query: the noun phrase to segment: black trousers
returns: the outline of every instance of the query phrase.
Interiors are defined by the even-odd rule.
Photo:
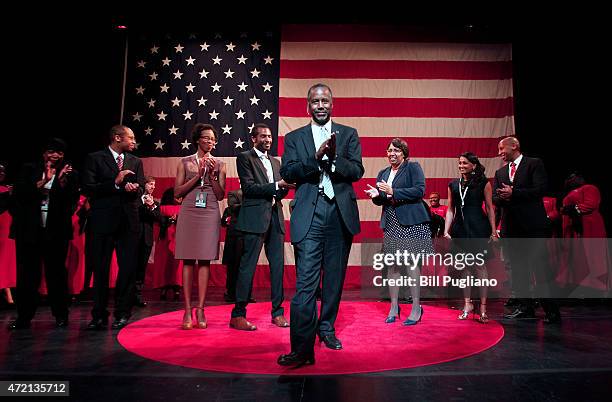
[[[24,239],[16,238],[17,286],[17,293],[18,297],[17,304],[18,320],[25,322],[31,321],[35,314],[39,301],[40,296],[38,292],[41,283],[43,264],[44,268],[46,284],[48,291],[48,299],[53,316],[59,319],[66,319],[68,315],[68,299],[67,270],[65,264],[69,241],[48,231],[41,227],[39,233],[31,238]]]
[[[137,266],[136,270],[135,281],[137,282],[144,283],[145,278],[146,274],[146,269],[148,265],[149,258],[152,250],[152,245],[147,245],[144,238],[144,234],[141,233],[138,248]]]
[[[525,310],[533,310],[535,303],[535,299],[539,299],[543,308],[546,312],[558,312],[558,306],[551,297],[554,293],[554,274],[550,265],[548,249],[547,244],[548,238],[506,238],[504,241],[508,255],[511,269],[512,289],[514,297],[518,299],[521,308]]]
[[[109,281],[110,267],[113,250],[116,250],[119,270],[115,288],[115,309],[114,314],[116,318],[130,317],[134,298],[137,264],[137,252],[139,233],[131,231],[125,225],[114,233],[98,233],[92,228],[91,250],[94,267],[94,305],[91,316],[95,319],[106,319],[109,315],[107,309],[109,294]]]
[[[271,293],[272,308],[271,313],[273,318],[284,314],[284,310],[282,306],[284,299],[283,279],[284,273],[284,234],[281,229],[278,219],[277,203],[272,209],[271,221],[267,231],[264,233],[255,233],[243,232],[243,238],[244,250],[240,262],[236,286],[236,303],[231,315],[233,317],[246,317],[246,310],[258,259],[263,245],[270,265]]]
[[[308,232],[304,239],[294,245],[296,260],[296,272],[297,276],[296,293],[291,302],[290,333],[292,351],[301,354],[314,354],[314,345],[317,331],[322,335],[335,334],[334,324],[338,313],[350,250],[353,237],[346,229],[338,210],[336,202],[321,195],[317,199],[314,215]],[[317,313],[316,294],[321,278],[321,272],[323,272],[321,299],[321,312],[317,322]]]

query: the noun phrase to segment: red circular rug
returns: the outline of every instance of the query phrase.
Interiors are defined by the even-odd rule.
[[[232,305],[208,306],[205,311],[208,323],[208,329],[180,330],[183,310],[145,318],[129,325],[119,332],[118,341],[128,350],[143,357],[165,363],[210,371],[238,373],[285,375],[317,375],[362,373],[409,368],[440,363],[463,358],[483,351],[493,346],[503,338],[504,330],[499,323],[492,321],[485,325],[472,320],[460,321],[456,319],[459,311],[425,305],[422,321],[415,326],[403,326],[400,321],[390,324],[383,323],[389,308],[389,303],[367,302],[342,302],[336,325],[336,334],[343,344],[343,349],[338,351],[328,349],[322,344],[315,345],[316,365],[295,369],[278,366],[276,362],[279,355],[290,351],[289,328],[279,328],[271,324],[270,303],[256,303],[248,306],[248,319],[259,328],[254,332],[240,331],[229,328],[229,322]],[[411,305],[403,305],[402,321],[409,312]],[[285,304],[285,313],[289,320],[289,303]]]

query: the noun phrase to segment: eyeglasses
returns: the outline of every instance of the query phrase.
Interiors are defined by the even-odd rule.
[[[215,140],[215,138],[213,137],[200,137],[200,140],[203,140],[209,142],[214,142]]]

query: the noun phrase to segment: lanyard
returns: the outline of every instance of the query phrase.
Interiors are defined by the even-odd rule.
[[[465,197],[466,197],[469,186],[466,182],[465,191],[462,191],[462,184],[463,178],[461,178],[459,182],[459,191],[461,202],[461,206],[460,210],[461,210],[462,219],[465,220],[463,212],[463,208],[465,203]]]
[[[205,178],[207,174],[207,166],[205,166],[203,175],[201,176],[200,181],[200,188],[204,188]],[[200,164],[200,160],[204,160],[207,158],[201,158],[203,159],[198,158],[197,153],[196,154],[196,163],[199,171]]]

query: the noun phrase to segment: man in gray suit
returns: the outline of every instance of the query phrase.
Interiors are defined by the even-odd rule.
[[[291,218],[291,241],[295,249],[297,278],[296,292],[291,304],[291,353],[279,356],[278,364],[285,366],[300,366],[306,364],[314,364],[314,346],[316,333],[329,349],[342,349],[342,344],[335,334],[334,324],[338,311],[353,236],[360,232],[359,215],[356,198],[352,183],[358,181],[364,174],[358,133],[354,128],[333,123],[331,119],[333,104],[331,88],[323,84],[316,84],[308,90],[307,108],[313,120],[307,125],[285,135],[284,151],[280,173],[284,180],[297,185]],[[321,267],[324,271],[321,302],[321,315],[317,323],[316,298],[315,294],[321,277]]]
[[[243,233],[244,249],[240,262],[236,287],[236,303],[231,315],[230,326],[235,329],[251,331],[257,328],[246,319],[246,308],[258,259],[263,245],[269,262],[271,275],[272,323],[279,327],[288,327],[289,324],[285,318],[282,303],[284,299],[283,288],[284,260],[284,218],[281,201],[287,194],[291,186],[279,176],[280,161],[268,155],[272,142],[271,128],[264,124],[256,124],[252,130],[251,137],[254,146],[251,150],[240,153],[237,157],[237,168],[243,194],[243,200],[236,228]]]

